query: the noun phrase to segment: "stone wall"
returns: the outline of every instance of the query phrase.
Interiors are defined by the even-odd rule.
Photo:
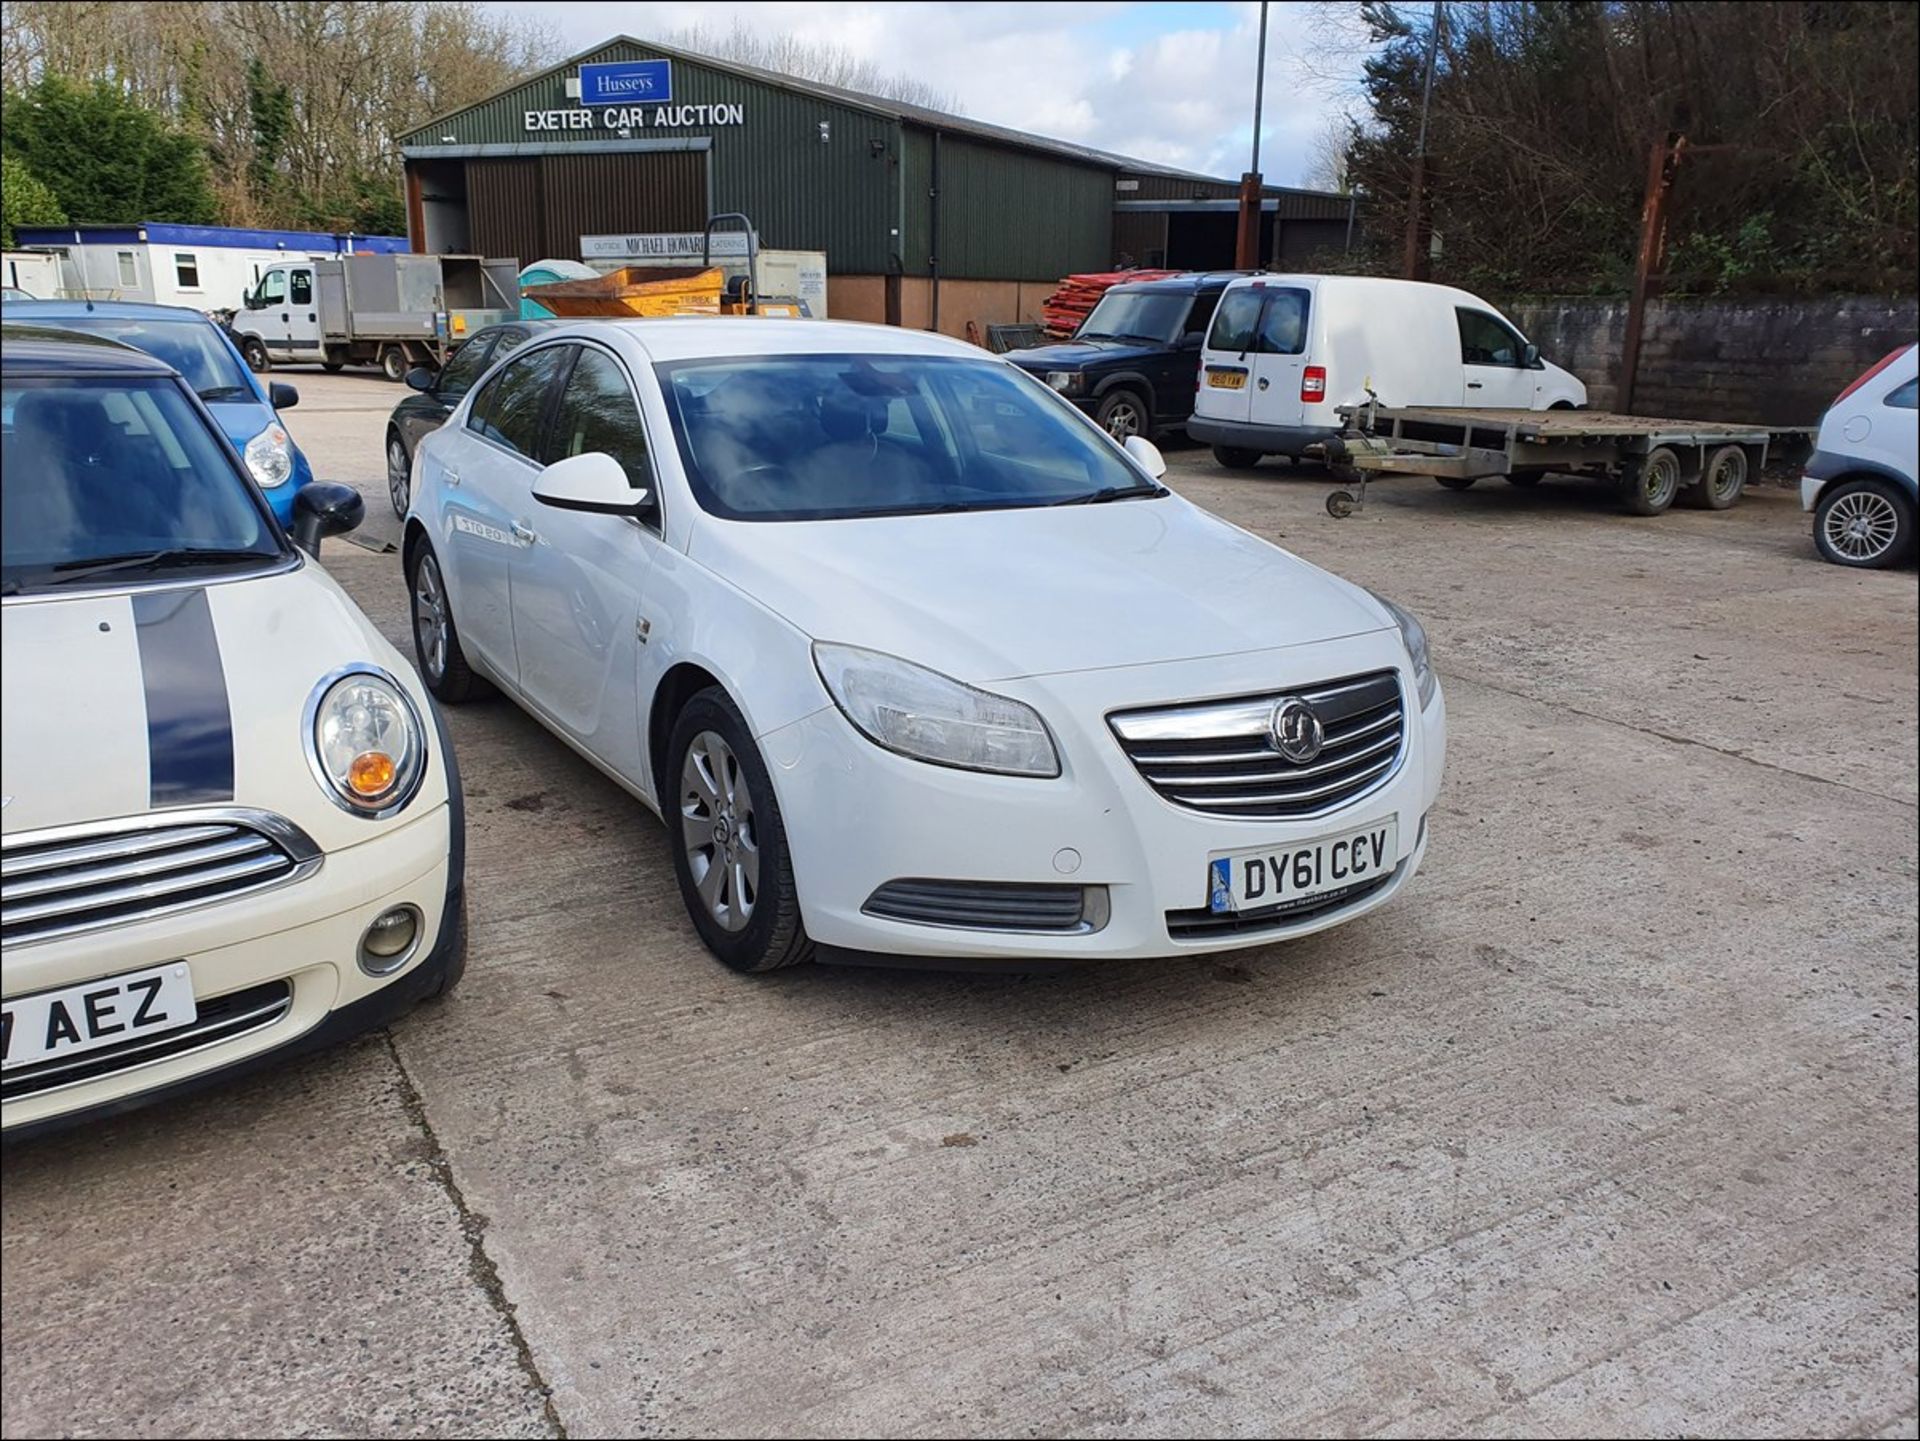
[[[1632,411],[1656,417],[1721,420],[1785,426],[1814,424],[1841,389],[1888,352],[1920,335],[1920,312],[1913,297],[1841,297],[1808,301],[1664,300],[1649,304]],[[1503,308],[1548,358],[1585,381],[1593,409],[1618,409],[1617,385],[1627,307],[1625,300],[1570,298],[1515,302]]]

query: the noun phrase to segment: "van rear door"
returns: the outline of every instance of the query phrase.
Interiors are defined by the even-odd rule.
[[[1311,295],[1306,289],[1289,286],[1263,286],[1264,301],[1255,339],[1253,360],[1251,420],[1256,424],[1297,427],[1304,423],[1306,398],[1303,389]],[[1324,393],[1324,371],[1320,379]]]
[[[1239,286],[1227,289],[1220,299],[1203,349],[1194,410],[1200,416],[1245,424],[1250,418],[1253,349],[1264,298],[1261,290]]]

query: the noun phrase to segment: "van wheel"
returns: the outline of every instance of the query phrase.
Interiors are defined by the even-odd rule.
[[[684,901],[702,941],[728,967],[746,973],[764,972],[811,960],[815,950],[803,927],[781,814],[768,772],[742,715],[723,689],[714,686],[695,694],[676,719],[669,745],[665,813],[673,843],[673,863]]]
[[[271,364],[268,353],[262,341],[254,337],[249,337],[241,344],[242,356],[251,371],[255,373],[265,373],[270,370]]]
[[[383,374],[389,381],[398,383],[404,380],[408,367],[404,351],[399,346],[388,346],[382,350],[379,359],[379,364]]]
[[[1678,454],[1669,446],[1654,447],[1641,461],[1627,465],[1624,478],[1623,501],[1628,513],[1640,516],[1657,516],[1672,507],[1680,487],[1682,467]]]
[[[1435,476],[1435,480],[1444,488],[1455,491],[1463,491],[1472,487],[1477,482],[1477,477]]]
[[[1520,470],[1508,472],[1505,476],[1506,481],[1510,484],[1518,487],[1527,488],[1537,485],[1544,479],[1546,472],[1541,470]]]
[[[1211,452],[1217,464],[1229,470],[1238,471],[1252,470],[1258,466],[1263,457],[1262,452],[1234,447],[1214,445]]]
[[[1150,420],[1146,401],[1134,390],[1121,388],[1110,392],[1102,399],[1096,413],[1096,420],[1115,440],[1123,443],[1127,438],[1137,435],[1144,437],[1150,436]]]
[[[1815,542],[1822,556],[1834,564],[1857,568],[1887,568],[1913,548],[1915,516],[1912,503],[1892,485],[1876,479],[1858,479],[1830,486],[1824,491],[1816,507],[1814,523]]]

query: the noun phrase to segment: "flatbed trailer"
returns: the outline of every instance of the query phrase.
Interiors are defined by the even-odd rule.
[[[1480,479],[1499,476],[1518,486],[1532,486],[1549,473],[1596,474],[1615,480],[1629,513],[1657,516],[1676,502],[1721,511],[1736,504],[1748,481],[1772,459],[1796,459],[1811,443],[1812,429],[1642,417],[1597,411],[1389,407],[1371,403],[1338,409],[1347,430],[1319,448],[1338,478],[1358,485],[1358,496],[1342,488],[1327,498],[1328,513],[1341,518],[1363,503],[1369,475],[1428,475],[1449,489],[1466,489]]]

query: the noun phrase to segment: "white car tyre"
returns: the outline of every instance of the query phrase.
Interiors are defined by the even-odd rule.
[[[784,826],[769,774],[742,715],[724,691],[715,687],[699,692],[684,706],[672,729],[661,786],[676,875],[690,915],[704,943],[729,967],[748,974],[769,971],[812,960],[814,948],[803,927]]]
[[[1814,530],[1817,548],[1828,562],[1855,568],[1884,568],[1894,564],[1912,550],[1914,542],[1914,514],[1912,505],[1894,485],[1875,479],[1857,479],[1828,486],[1816,506]]]
[[[490,683],[471,670],[464,655],[443,574],[431,545],[422,539],[411,556],[408,574],[411,627],[413,633],[417,668],[435,698],[452,706],[490,694]]]

